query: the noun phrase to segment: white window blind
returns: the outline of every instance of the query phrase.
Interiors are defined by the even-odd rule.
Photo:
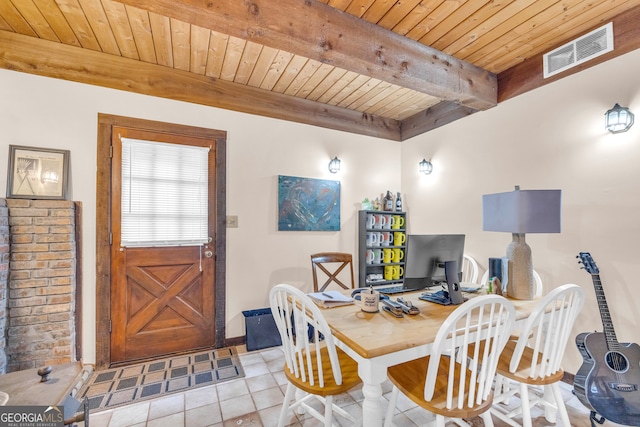
[[[207,243],[208,237],[208,148],[122,138],[122,153],[121,246],[164,246],[197,245]]]

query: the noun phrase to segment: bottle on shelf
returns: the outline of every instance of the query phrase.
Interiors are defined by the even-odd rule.
[[[395,209],[397,212],[401,212],[402,210],[402,206],[401,193],[397,191],[397,195],[395,205]]]
[[[384,210],[387,211],[392,211],[393,209],[393,197],[390,191],[387,191],[386,195],[384,199]]]

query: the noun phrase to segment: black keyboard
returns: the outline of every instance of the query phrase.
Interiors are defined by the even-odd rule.
[[[414,291],[414,289],[407,289],[402,286],[404,285],[400,285],[396,286],[381,288],[374,289],[380,293],[389,295],[392,294],[396,294],[410,292]]]

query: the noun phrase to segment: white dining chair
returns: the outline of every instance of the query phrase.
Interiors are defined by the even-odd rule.
[[[557,410],[564,426],[571,426],[558,383],[562,380],[564,373],[561,364],[567,343],[572,334],[573,325],[584,303],[584,290],[575,284],[567,284],[554,289],[545,296],[536,306],[525,322],[517,341],[509,341],[502,353],[497,369],[497,375],[514,384],[497,391],[491,413],[512,426],[532,427],[531,408],[538,403],[552,410],[544,412],[549,415]],[[515,395],[519,395],[521,403],[515,410],[509,411],[500,403],[505,403]],[[521,424],[514,419],[521,415]],[[555,422],[555,418],[547,421]]]
[[[446,419],[450,419],[460,426],[470,426],[462,419],[479,416],[483,419],[485,427],[493,425],[489,410],[492,404],[492,386],[499,357],[508,339],[515,320],[515,310],[511,302],[499,295],[485,295],[470,299],[459,306],[450,314],[441,326],[436,336],[431,355],[403,363],[388,368],[388,378],[394,384],[385,419],[385,427],[391,427],[398,394],[402,391],[411,401],[436,415],[436,426],[444,427]]]
[[[322,422],[324,426],[332,426],[334,412],[356,425],[360,424],[361,420],[352,416],[343,409],[334,404],[333,397],[343,393],[361,383],[358,373],[357,363],[335,345],[332,333],[320,310],[310,298],[297,288],[287,284],[277,284],[270,292],[270,303],[273,316],[281,337],[285,360],[284,370],[288,383],[278,423],[279,427],[287,425],[296,419],[287,419],[288,414],[295,416],[292,411],[296,410],[305,412]],[[323,415],[311,405],[310,400],[318,399],[324,406]]]
[[[497,375],[495,383],[495,389],[496,393],[503,393],[506,397],[510,387],[509,382],[504,379],[501,375]],[[541,278],[537,272],[533,269],[533,276],[535,284],[535,290],[534,297],[537,298],[541,297],[543,292],[543,287]],[[487,269],[483,275],[481,281],[482,286],[486,288],[488,281],[488,275],[489,273]],[[511,338],[513,340],[517,340],[521,331],[514,331]],[[509,398],[505,397],[504,401],[505,405],[509,403]]]
[[[479,268],[476,260],[472,257],[464,253],[463,258],[462,277],[461,282],[466,283],[477,283],[479,272]]]

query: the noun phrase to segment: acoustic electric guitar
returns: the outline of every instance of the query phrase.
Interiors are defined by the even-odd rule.
[[[592,412],[591,419],[601,423],[606,419],[619,424],[635,426],[640,426],[640,346],[635,343],[618,343],[604,293],[597,266],[588,252],[580,252],[578,256],[583,267],[592,277],[603,326],[603,332],[580,333],[576,338],[576,344],[583,358],[583,364],[575,375],[574,386],[574,393],[582,403]],[[597,412],[603,419],[598,420],[594,417]]]

